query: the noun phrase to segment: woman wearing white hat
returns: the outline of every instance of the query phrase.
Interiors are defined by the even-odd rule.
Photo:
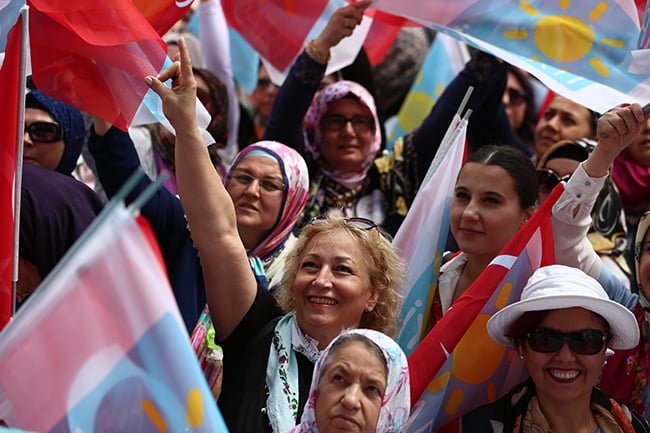
[[[494,340],[510,347],[526,366],[530,378],[512,389],[507,395],[494,402],[479,408],[462,417],[460,427],[463,432],[589,432],[650,432],[650,424],[596,387],[605,361],[607,349],[631,349],[639,343],[639,329],[635,317],[627,308],[611,300],[598,282],[578,269],[561,265],[553,265],[541,268],[534,272],[523,289],[521,300],[498,311],[487,323],[488,332]]]

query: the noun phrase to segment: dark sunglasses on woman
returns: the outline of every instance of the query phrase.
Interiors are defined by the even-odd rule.
[[[41,121],[37,121],[25,126],[24,132],[29,134],[30,140],[46,143],[56,142],[63,138],[63,131],[61,127],[58,123]]]
[[[552,353],[559,352],[566,341],[571,351],[579,355],[593,355],[601,352],[606,342],[607,333],[600,330],[589,329],[566,333],[561,332],[553,329],[542,327],[538,327],[529,331],[526,335],[526,339],[530,348],[536,352],[545,353]]]
[[[562,181],[568,181],[572,174],[570,174],[563,176],[559,176],[555,171],[548,169],[537,169],[537,173],[539,186],[539,192],[548,194]]]

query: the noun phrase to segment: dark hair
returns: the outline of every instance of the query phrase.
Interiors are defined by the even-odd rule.
[[[521,207],[524,209],[534,206],[537,200],[539,185],[535,167],[530,159],[522,150],[510,145],[490,145],[481,147],[477,150],[469,154],[465,164],[472,162],[501,167],[508,173],[513,180],[514,184],[514,188],[519,198]]]
[[[513,74],[525,93],[524,97],[526,104],[526,108],[524,120],[518,131],[515,131],[519,137],[521,137],[526,144],[533,145],[535,128],[538,116],[536,111],[535,98],[535,90],[532,84],[530,75],[526,72],[512,65],[508,65],[508,72]]]
[[[211,121],[207,129],[217,143],[225,145],[228,137],[228,96],[226,87],[218,77],[209,70],[202,68],[192,67],[193,71],[195,75],[200,77],[205,81],[208,86],[213,109],[210,113]]]
[[[504,330],[504,335],[512,340],[518,346],[522,344],[525,337],[528,332],[539,325],[552,310],[540,310],[538,311],[528,311],[522,314],[516,321],[512,323],[508,330]],[[611,338],[610,327],[606,319],[599,314],[592,311],[591,312],[603,326],[606,331],[607,337],[607,342],[609,342]]]
[[[320,372],[321,376],[324,371],[326,371],[330,363],[332,356],[352,343],[357,342],[364,344],[379,360],[381,360],[386,372],[388,372],[388,364],[382,349],[373,341],[369,338],[361,334],[352,332],[348,332],[340,335],[335,339],[331,346]]]

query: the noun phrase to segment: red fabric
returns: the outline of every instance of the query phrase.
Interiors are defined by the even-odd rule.
[[[187,13],[191,6],[193,0],[185,0],[181,1],[171,0],[133,0],[134,4],[151,24],[159,35],[163,35],[177,22]]]
[[[157,237],[149,220],[142,215],[138,215],[135,220],[142,233],[147,241],[159,264],[161,268],[165,270],[165,275],[168,275],[166,266],[163,255],[160,248]]]
[[[644,396],[648,383],[650,368],[650,345],[645,324],[644,310],[638,303],[634,311],[640,329],[641,337],[637,347],[626,350],[616,350],[614,354],[608,357],[601,376],[599,387],[620,402],[628,406],[634,411],[642,416],[647,416]]]
[[[167,54],[166,45],[140,12],[130,0],[98,0],[91,2],[79,2],[67,0],[29,0],[30,12],[30,37],[33,80],[37,87],[48,95],[106,120],[123,130],[128,128],[148,88],[143,78],[148,75],[157,75],[161,69]]]
[[[16,125],[18,121],[21,103],[24,105],[23,93],[20,87],[20,65],[22,18],[20,17],[8,34],[4,61],[0,70],[0,94],[2,98],[0,105],[0,143],[2,143],[0,158],[2,165],[0,172],[0,231],[2,229],[0,247],[1,278],[0,285],[0,331],[11,318],[14,241],[14,203],[13,199],[17,143],[18,138]]]
[[[425,337],[408,358],[411,390],[411,404],[417,403],[428,386],[438,373],[440,369],[483,309],[493,292],[502,282],[510,270],[502,266],[489,265],[480,275],[454,303],[454,308],[448,310]],[[561,183],[551,194],[540,208],[508,243],[504,246],[499,255],[506,255],[519,256],[531,239],[536,230],[540,229],[542,233],[541,264],[546,265],[555,263],[552,229],[550,217],[551,208],[563,190]]]
[[[542,118],[551,103],[556,95],[556,94],[553,90],[548,89],[545,97],[543,101],[540,106],[538,114],[538,120]]]
[[[312,27],[327,5],[327,0],[292,1],[278,0],[222,0],[222,6],[229,26],[235,29],[259,54],[276,68],[282,71],[287,69],[303,48],[303,43]]]
[[[374,20],[364,42],[364,48],[368,56],[371,65],[374,66],[382,62],[392,46],[398,34],[402,27],[399,25],[395,25],[387,22]]]

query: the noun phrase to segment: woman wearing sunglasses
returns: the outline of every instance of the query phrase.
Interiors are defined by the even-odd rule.
[[[608,174],[602,181],[602,186],[593,205],[591,212],[592,222],[587,236],[595,251],[601,259],[603,266],[624,284],[629,289],[631,285],[631,271],[626,258],[627,244],[627,230],[624,211],[618,189]],[[561,181],[567,183],[580,164],[587,159],[598,142],[586,139],[563,140],[556,143],[552,146],[542,155],[537,164],[537,172],[539,183],[539,201],[541,204]],[[565,236],[565,232],[560,235]]]
[[[178,187],[193,239],[199,253],[216,340],[224,350],[224,376],[219,405],[230,432],[287,432],[298,423],[307,398],[315,362],[324,348],[344,329],[361,327],[390,332],[395,330],[399,301],[397,290],[404,278],[404,267],[391,242],[371,220],[335,217],[317,220],[303,228],[292,252],[288,255],[278,294],[281,304],[255,279],[239,230],[237,211],[229,194],[210,162],[208,152],[196,126],[194,103],[196,86],[187,49],[182,39],[179,43],[180,59],[158,77],[146,77],[150,87],[162,97],[165,113],[177,131],[176,154]],[[237,181],[260,186],[259,180],[242,176]],[[172,78],[172,90],[160,82]]]
[[[38,90],[32,90],[26,95],[25,112],[25,134],[23,152],[23,160],[46,169],[55,171],[67,175],[71,175],[76,166],[82,147],[86,132],[81,112],[75,108],[48,96]]]
[[[606,360],[607,349],[628,349],[636,346],[639,339],[639,332],[635,317],[628,309],[611,300],[597,281],[577,269],[560,265],[553,265],[541,268],[534,272],[523,289],[520,301],[505,307],[493,315],[487,323],[488,332],[493,339],[504,346],[523,362],[529,372],[530,378],[512,389],[507,395],[490,404],[481,407],[463,416],[460,422],[461,432],[523,432],[527,433],[574,432],[594,433],[625,432],[650,432],[650,424],[596,387]]]

